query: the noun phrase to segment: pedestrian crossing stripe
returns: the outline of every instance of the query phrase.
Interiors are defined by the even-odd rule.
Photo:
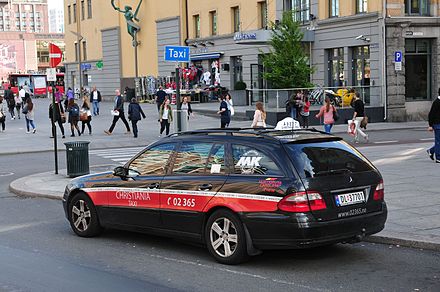
[[[109,149],[91,150],[90,149],[89,154],[98,156],[103,158],[110,159],[115,162],[117,162],[123,164],[130,160],[133,157],[145,148],[146,147],[133,147],[132,148],[128,148],[120,149],[122,148]]]

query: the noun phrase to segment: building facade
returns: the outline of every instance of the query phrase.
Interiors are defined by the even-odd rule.
[[[0,78],[6,82],[10,73],[35,71],[41,71],[49,67],[49,61],[48,42],[54,42],[64,48],[63,34],[53,34],[49,33],[48,11],[47,0],[18,0],[16,1],[0,1]]]
[[[62,9],[58,9],[54,8],[55,9],[49,9],[49,32],[52,33],[64,33],[64,12]]]

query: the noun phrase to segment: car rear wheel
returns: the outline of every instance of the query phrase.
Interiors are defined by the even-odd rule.
[[[209,252],[219,262],[225,264],[238,264],[244,262],[248,257],[246,246],[246,240],[243,225],[237,216],[228,210],[218,210],[210,216],[207,222],[205,230],[205,238]]]
[[[70,202],[68,212],[69,216],[69,220],[71,227],[75,233],[79,236],[84,237],[92,237],[100,234],[103,228],[100,226],[96,210],[94,205],[90,198],[84,193],[80,192],[75,195]]]

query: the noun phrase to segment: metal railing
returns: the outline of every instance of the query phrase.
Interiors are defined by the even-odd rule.
[[[322,105],[326,96],[330,97],[331,100],[334,105],[342,108],[351,106],[351,101],[356,92],[359,92],[361,98],[367,106],[384,106],[385,98],[382,93],[382,86],[362,86],[340,87],[325,87],[317,85],[318,86],[307,88],[297,88],[275,89],[246,89],[246,91],[249,107],[259,101],[263,102],[268,107],[285,110],[286,101],[291,99],[291,97],[301,91],[307,94],[312,105]]]

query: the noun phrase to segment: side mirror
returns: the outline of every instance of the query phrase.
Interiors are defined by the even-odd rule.
[[[113,171],[113,175],[118,176],[122,178],[126,178],[128,174],[128,169],[126,169],[126,168],[122,166],[120,166],[116,167]]]
[[[128,169],[128,172],[127,177],[130,178],[134,178],[140,175],[140,172],[136,170],[130,169]]]

